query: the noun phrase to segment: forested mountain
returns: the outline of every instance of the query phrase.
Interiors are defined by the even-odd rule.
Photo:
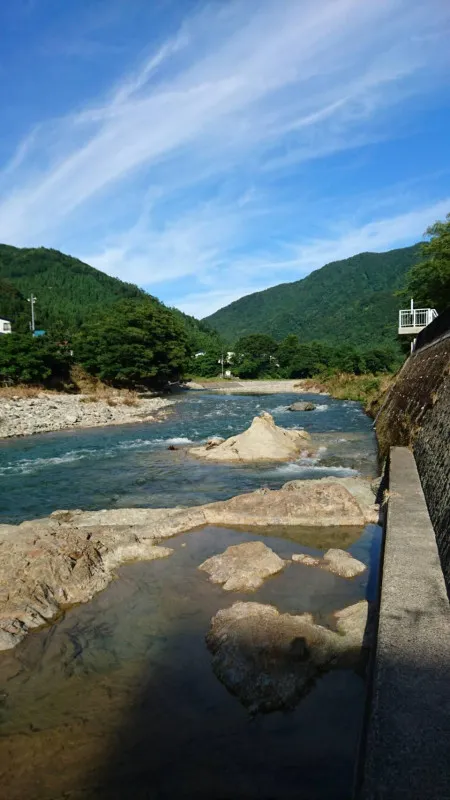
[[[253,333],[266,333],[279,341],[290,334],[297,334],[301,341],[319,340],[333,344],[345,343],[366,347],[395,343],[399,300],[394,293],[403,286],[406,273],[420,259],[419,244],[382,253],[362,253],[341,261],[330,263],[301,280],[276,286],[244,297],[219,310],[204,320],[230,343],[234,343],[239,337]]]
[[[77,259],[55,250],[42,247],[36,248],[18,248],[0,243],[0,315],[13,322],[13,330],[22,331],[29,329],[30,309],[26,299],[32,291],[38,298],[35,307],[37,327],[65,333],[75,333],[84,322],[89,322],[100,312],[119,300],[144,298],[148,296],[146,292],[134,285],[109,276]],[[193,349],[199,350],[216,345],[219,338],[217,332],[209,330],[207,324],[198,322],[195,318],[186,315],[174,308],[173,313],[184,326]]]
[[[6,245],[0,245],[0,278],[12,284],[27,298],[32,291],[37,297],[36,310],[37,325],[45,327],[58,325],[70,329],[76,329],[97,310],[121,299],[144,296],[144,291],[135,286],[111,277],[72,257],[52,249],[42,248],[18,248]]]

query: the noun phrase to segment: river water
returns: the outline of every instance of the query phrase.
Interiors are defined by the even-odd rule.
[[[250,717],[214,676],[205,639],[212,615],[239,599],[266,602],[292,613],[312,612],[321,623],[329,625],[331,612],[375,593],[380,537],[380,528],[371,524],[364,529],[313,529],[237,530],[210,527],[171,539],[168,545],[176,551],[168,559],[126,565],[118,571],[119,578],[89,604],[70,609],[54,624],[30,635],[15,650],[0,654],[0,780],[2,799],[17,800],[148,798],[166,800],[176,798],[273,800],[284,798],[348,800],[364,699],[364,680],[351,670],[334,671],[320,679],[294,711]],[[145,424],[42,435],[0,443],[1,521],[18,521],[48,514],[57,508],[85,508],[191,505],[224,498],[261,486],[280,487],[286,480],[334,475],[376,475],[376,449],[371,424],[358,405],[322,397],[311,398],[319,405],[315,412],[293,413],[286,408],[299,395],[235,396],[190,393],[179,400],[167,420],[158,425]],[[330,546],[343,547],[368,564],[370,570],[351,581],[294,563],[253,593],[227,593],[196,568],[204,559],[248,538],[262,540],[285,559],[295,552],[318,554]],[[237,467],[193,461],[182,445],[239,432],[263,409],[272,412],[277,423],[286,427],[305,426],[320,449],[318,457],[300,459],[294,464]]]

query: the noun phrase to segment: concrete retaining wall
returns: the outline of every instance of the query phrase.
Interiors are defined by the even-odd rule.
[[[391,446],[411,446],[415,456],[418,470],[435,533],[448,590],[450,591],[450,335],[428,344],[412,354],[405,364],[379,413],[375,423],[381,453],[385,458]]]
[[[360,769],[355,795],[358,800],[449,800],[450,791],[450,611],[434,533],[429,517],[414,458],[410,450],[403,448],[392,448],[389,469],[389,497],[379,615],[379,624],[371,687],[371,699],[362,747]]]

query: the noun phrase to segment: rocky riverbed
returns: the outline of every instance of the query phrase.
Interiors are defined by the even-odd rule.
[[[21,397],[15,394],[8,398],[0,397],[0,439],[74,428],[85,428],[108,425],[120,425],[129,423],[158,421],[164,415],[164,411],[173,404],[173,400],[158,397],[142,398],[128,396],[124,397],[119,393],[106,399],[94,395],[49,393],[42,392],[33,397]]]
[[[362,528],[366,523],[378,521],[378,510],[368,482],[357,478],[289,482],[279,490],[262,489],[223,501],[190,508],[156,509],[121,509],[92,512],[72,511],[56,511],[48,518],[25,522],[18,526],[0,524],[0,650],[16,646],[32,628],[38,627],[57,615],[64,606],[89,600],[109,583],[116,567],[125,562],[139,559],[150,560],[171,555],[171,549],[159,547],[160,542],[177,534],[200,528],[206,525],[222,525],[266,527],[281,525],[338,528],[342,526]],[[232,554],[233,572],[241,560],[239,587],[255,588],[252,559],[261,560],[260,552],[250,558],[242,550]],[[265,565],[262,574],[270,574]]]
[[[374,597],[380,530],[371,479],[376,474],[370,425],[356,405],[315,398],[316,409],[307,413],[288,411],[296,395],[226,397],[195,391],[183,393],[162,423],[96,428],[74,423],[71,430],[3,441],[0,468],[3,491],[0,506],[3,522],[0,528],[0,702],[0,782],[10,800],[46,800],[71,794],[85,798],[142,797],[161,786],[169,797],[290,797],[298,795],[348,800],[364,696],[362,662],[368,605]],[[264,443],[284,446],[286,437],[300,438],[303,425],[309,433],[299,452],[271,453],[271,460],[261,458]],[[215,452],[224,443],[239,450],[237,460],[209,460],[189,451],[196,446]],[[167,770],[167,753],[177,752],[177,770]],[[249,726],[248,712],[256,717]]]

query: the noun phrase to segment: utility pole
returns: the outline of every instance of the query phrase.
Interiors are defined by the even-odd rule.
[[[37,299],[33,294],[32,292],[29,299],[28,297],[28,302],[30,302],[31,310],[31,330],[32,334],[34,334],[35,328],[35,319],[34,306]]]
[[[223,379],[224,375],[224,355],[222,352],[221,359],[221,376]]]

